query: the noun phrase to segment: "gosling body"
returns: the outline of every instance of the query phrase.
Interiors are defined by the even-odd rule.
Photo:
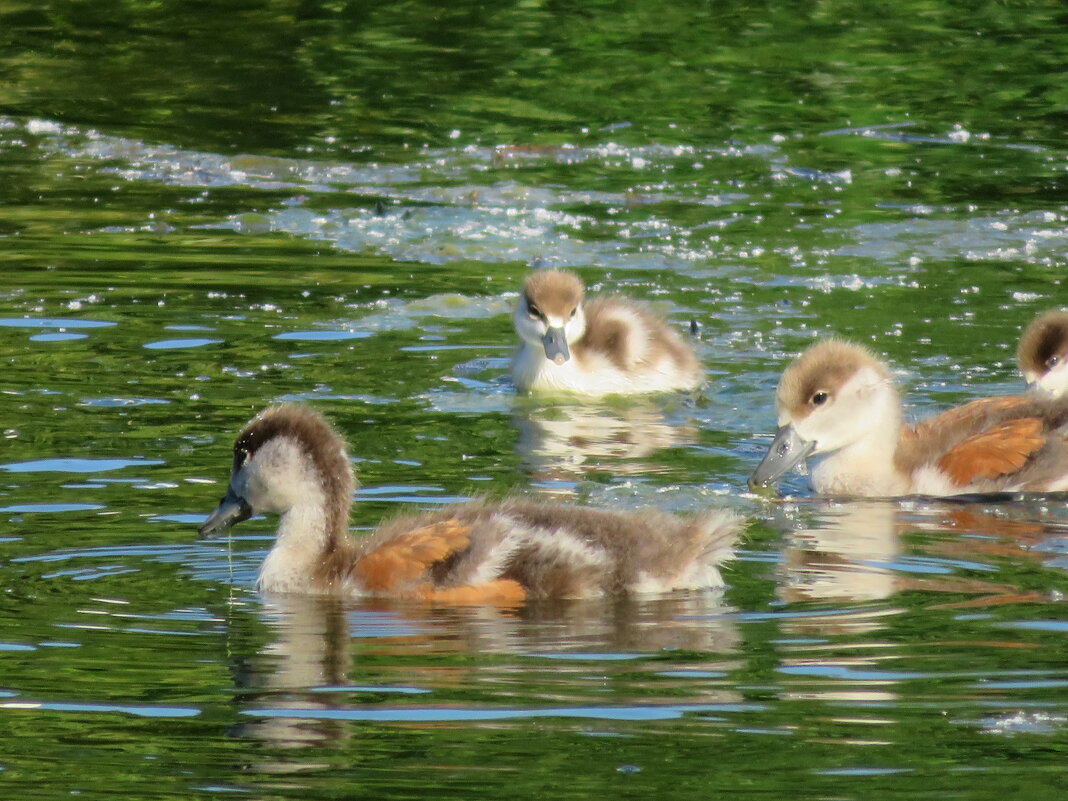
[[[910,427],[902,423],[901,402],[887,367],[863,347],[832,339],[810,347],[784,372],[777,391],[779,429],[767,453],[748,481],[752,487],[767,487],[799,462],[811,458],[811,484],[818,494],[884,496],[919,494],[939,496],[982,492],[1057,491],[1068,488],[1068,445],[1063,428],[1068,422],[1068,403],[1029,395],[982,399],[950,410]]]
[[[501,501],[478,500],[386,521],[369,535],[356,539],[348,533],[348,517],[355,480],[343,441],[323,417],[303,406],[289,404],[267,409],[249,423],[235,441],[233,470],[226,495],[201,527],[202,535],[211,535],[258,512],[279,513],[277,537],[259,572],[257,587],[260,591],[416,598],[447,603],[517,603],[536,598],[587,598],[723,586],[720,564],[729,557],[742,520],[731,512],[715,511],[688,518],[653,511],[620,513],[514,499]]]
[[[558,270],[540,270],[527,277],[512,319],[521,342],[512,364],[512,378],[519,392],[570,393],[596,397],[613,394],[633,394],[696,389],[703,382],[703,372],[691,345],[646,305],[613,295],[585,300],[583,282],[572,273]]]

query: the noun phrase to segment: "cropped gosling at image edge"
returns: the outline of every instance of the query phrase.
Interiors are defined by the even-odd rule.
[[[1028,392],[1051,398],[1068,397],[1068,312],[1052,310],[1039,315],[1025,330],[1021,337],[1017,352],[1018,364],[1027,384]]]
[[[1062,428],[1068,421],[1068,401],[1054,402],[1033,395],[981,399],[947,411],[907,428],[902,422],[901,402],[887,367],[863,347],[831,339],[811,346],[784,371],[776,394],[779,428],[763,460],[748,480],[751,488],[765,488],[807,457],[815,457],[810,480],[817,493],[884,497],[909,494],[946,495],[982,492],[1048,492],[1068,489],[1068,443]]]
[[[654,511],[619,513],[520,500],[477,500],[389,520],[358,541],[348,533],[348,520],[355,480],[343,440],[321,415],[301,405],[289,404],[266,409],[249,422],[235,442],[232,473],[226,494],[199,530],[209,536],[262,511],[280,514],[276,538],[260,569],[256,587],[261,591],[411,598],[447,603],[517,604],[532,598],[575,598],[722,587],[720,564],[732,555],[732,546],[742,526],[742,518],[728,511],[713,511],[687,518]]]
[[[527,276],[512,319],[521,342],[512,364],[513,381],[520,392],[567,392],[591,396],[646,393],[696,389],[703,381],[703,371],[691,345],[662,319],[643,304],[620,297],[606,296],[584,301],[584,285],[578,277],[567,271],[544,269]]]

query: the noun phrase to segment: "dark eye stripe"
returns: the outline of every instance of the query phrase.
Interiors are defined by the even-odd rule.
[[[234,453],[232,471],[236,472],[241,469],[273,433],[260,426],[249,429],[234,442]]]
[[[1068,336],[1068,330],[1058,325],[1050,325],[1042,329],[1036,348],[1037,360],[1039,364],[1043,364],[1048,368],[1052,367],[1051,359],[1054,364],[1060,361],[1061,355],[1057,352],[1062,349],[1065,340]]]
[[[250,452],[243,447],[235,446],[233,459],[232,472],[236,472],[242,468],[247,462],[250,456]]]

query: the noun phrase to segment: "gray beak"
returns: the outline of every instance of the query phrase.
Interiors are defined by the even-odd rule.
[[[765,456],[748,480],[749,489],[758,489],[766,487],[799,463],[815,449],[817,442],[802,440],[790,423],[779,428]]]
[[[199,528],[199,535],[203,537],[210,537],[250,517],[253,510],[246,501],[235,493],[232,487],[228,487],[226,495],[221,499],[217,507]]]
[[[570,356],[565,334],[564,327],[559,327],[555,328],[549,327],[543,339],[544,346],[546,357],[559,365],[564,363],[569,360]]]

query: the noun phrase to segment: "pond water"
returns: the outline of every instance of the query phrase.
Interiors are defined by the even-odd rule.
[[[0,0],[0,714],[0,786],[9,798],[651,798],[1051,798],[1063,795],[1068,727],[1068,511],[1063,497],[963,503],[818,501],[796,474],[783,484],[795,500],[770,504],[745,493],[745,482],[774,430],[773,390],[784,364],[817,336],[834,332],[867,343],[894,363],[912,417],[1022,385],[1013,360],[1020,329],[1039,311],[1064,303],[1068,246],[1066,21],[1061,0],[1020,3],[626,3],[240,2],[223,12],[203,3]],[[262,405],[301,399],[330,415],[349,440],[361,479],[352,521],[357,534],[407,504],[433,506],[477,493],[530,495],[613,509],[734,507],[750,518],[724,591],[615,602],[532,604],[520,610],[258,597],[250,585],[273,532],[271,519],[248,522],[227,541],[198,541],[195,529],[221,494],[234,432]],[[680,327],[697,321],[708,384],[692,395],[585,403],[516,399],[507,377],[516,289],[529,268],[574,267],[593,288],[650,300]]]

